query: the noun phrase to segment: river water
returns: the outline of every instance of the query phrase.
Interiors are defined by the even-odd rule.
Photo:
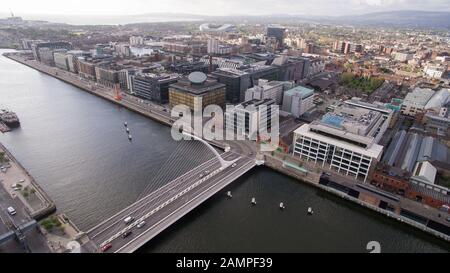
[[[59,212],[65,212],[82,230],[86,230],[133,202],[145,187],[158,188],[156,184],[148,185],[178,144],[170,138],[170,129],[164,126],[65,83],[1,56],[0,61],[0,108],[9,108],[17,113],[21,121],[21,127],[11,132],[0,135],[0,140],[30,172],[56,203]],[[334,196],[316,189],[264,167],[258,167],[204,203],[140,249],[143,252],[367,252],[366,246],[369,241],[379,241],[383,252],[449,252],[449,245],[433,237]],[[123,125],[124,120],[128,122],[133,135],[133,142],[128,142]],[[314,208],[315,214],[309,217],[305,210],[310,206]],[[224,193],[232,190],[233,198],[228,200]],[[279,202],[284,202],[286,210],[282,211],[278,209]],[[259,203],[251,207],[250,200],[254,196]],[[185,155],[187,160],[193,155]]]

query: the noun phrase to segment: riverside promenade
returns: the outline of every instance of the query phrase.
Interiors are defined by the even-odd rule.
[[[8,161],[9,162],[4,163],[4,168],[0,173],[0,179],[2,185],[12,198],[16,198],[21,201],[25,210],[29,215],[32,218],[36,220],[40,220],[56,211],[56,205],[30,174],[28,172],[14,157],[6,148],[3,144],[0,143],[0,152],[4,152]]]

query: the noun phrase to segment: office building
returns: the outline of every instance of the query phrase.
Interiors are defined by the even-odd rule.
[[[217,39],[213,38],[209,38],[207,42],[207,53],[209,54],[213,53],[217,53],[219,49],[219,41]]]
[[[301,86],[296,87],[288,90],[284,92],[283,99],[282,110],[286,112],[291,113],[294,117],[298,118],[311,109],[315,106],[314,101],[313,103],[314,97],[314,90]]]
[[[223,68],[222,69],[218,69],[212,73],[212,77],[216,78],[219,82],[225,84],[226,88],[226,102],[237,103],[243,101],[245,97],[245,92],[251,85],[250,74],[240,70]]]
[[[311,63],[309,58],[301,57],[295,57],[281,56],[274,59],[271,65],[277,67],[279,70],[278,76],[278,80],[283,81],[293,81],[297,82],[301,80],[307,76],[307,72],[311,71],[309,67]],[[312,69],[316,69],[315,67]]]
[[[141,36],[132,36],[129,38],[129,42],[131,46],[137,46],[144,45],[144,38]]]
[[[64,70],[69,71],[69,69],[68,56],[66,52],[54,52],[53,57],[54,55],[54,62],[55,66],[59,68]]]
[[[259,128],[265,128],[270,131],[271,127],[271,118],[274,113],[272,108],[269,106],[277,104],[272,98],[261,99],[253,99],[244,102],[235,106],[233,110],[225,112],[225,121],[227,130],[232,130],[236,134],[240,136],[245,136],[251,139],[257,139]],[[263,111],[262,106],[266,107],[266,111]]]
[[[283,92],[293,87],[293,82],[270,81],[263,79],[258,79],[258,85],[248,89],[245,92],[245,102],[250,100],[255,99],[261,100],[270,98],[274,100],[276,104],[281,104],[283,97]]]
[[[303,125],[294,131],[294,148],[293,155],[298,156],[312,162],[364,181],[368,178],[371,167],[381,159],[383,146],[377,144],[386,130],[388,123],[383,114],[379,111],[356,106],[343,103],[334,109],[334,112],[325,114],[320,120],[313,121],[312,123]]]
[[[42,62],[42,58],[44,57],[45,61],[48,62],[53,63],[53,54],[49,53],[59,49],[70,50],[72,49],[72,44],[68,42],[60,41],[56,41],[58,42],[47,42],[33,43],[31,47],[33,52],[34,58],[38,61]],[[41,56],[44,55],[46,56]],[[50,57],[51,54],[51,59]]]
[[[190,76],[179,79],[176,83],[169,85],[169,104],[171,108],[177,105],[187,105],[192,110],[194,110],[194,104],[198,103],[201,98],[202,104],[202,109],[208,105],[217,105],[223,108],[225,105],[225,100],[226,88],[225,84],[219,83],[216,79],[208,78],[204,73],[198,72],[194,72],[189,75]]]
[[[138,73],[132,77],[133,92],[135,95],[145,99],[150,100],[156,101],[160,103],[167,103],[169,100],[169,85],[177,82],[179,78],[179,74],[159,73],[160,74],[150,73]]]
[[[211,74],[212,77],[217,78],[219,82],[224,83],[227,87],[226,98],[228,102],[234,103],[243,102],[245,99],[245,91],[249,88],[253,87],[257,84],[259,79],[265,79],[270,81],[274,81],[278,80],[278,68],[273,66],[263,65],[246,65],[248,66],[243,66],[238,69],[218,69]]]
[[[284,45],[284,40],[285,36],[286,28],[283,27],[278,25],[269,25],[267,28],[267,37],[270,41],[270,38],[275,38],[276,46],[274,47],[278,50],[282,49]]]

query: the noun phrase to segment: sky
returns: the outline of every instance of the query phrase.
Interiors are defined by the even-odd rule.
[[[236,14],[255,15],[278,14],[305,15],[335,15],[362,14],[376,11],[405,10],[450,11],[450,0],[61,0],[3,0],[0,6],[0,13],[8,13],[13,12],[18,16],[26,17],[25,15],[30,14],[105,15],[128,15],[158,12],[185,13],[207,15],[231,15]]]

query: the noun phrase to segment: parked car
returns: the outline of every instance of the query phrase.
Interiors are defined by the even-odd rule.
[[[8,213],[12,216],[16,215],[16,210],[12,207],[8,207],[7,209]]]

